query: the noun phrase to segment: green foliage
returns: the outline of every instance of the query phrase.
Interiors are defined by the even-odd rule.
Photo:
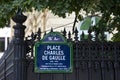
[[[92,22],[90,17],[86,17],[83,21],[80,27],[80,30],[89,30],[90,25],[91,27]]]
[[[115,34],[114,35],[112,38],[113,41],[115,42],[119,42],[120,40],[120,32],[119,32]]]
[[[31,11],[31,10],[34,6],[34,8],[39,11],[42,10],[46,9],[46,8],[50,10],[56,15],[60,16],[61,17],[66,17],[65,13],[66,14],[67,13],[71,14],[72,12],[76,12],[75,13],[77,17],[77,18],[81,20],[82,19],[82,15],[78,13],[81,11],[85,11],[86,13],[86,17],[89,13],[94,16],[95,12],[100,12],[102,14],[101,19],[99,22],[98,26],[99,26],[98,30],[106,30],[110,32],[112,32],[116,27],[119,33],[120,29],[120,9],[119,11],[120,7],[120,0],[0,0],[0,27],[4,27],[9,20],[15,13],[18,7],[22,8],[23,11]],[[111,15],[115,16],[112,19]]]
[[[91,7],[93,3],[91,3],[97,0],[1,0],[0,3],[0,27],[3,27],[6,23],[11,17],[12,16],[14,15],[18,7],[22,8],[23,11],[32,11],[30,10],[34,7],[37,10],[43,10],[47,8],[47,9],[51,10],[54,14],[59,16],[62,17],[66,17],[65,13],[66,14],[67,13],[72,14],[70,13],[75,12],[78,18],[81,19],[82,17],[79,13],[82,9],[86,10],[88,12],[92,11],[89,9],[93,8]]]
[[[80,30],[89,30],[89,29],[94,27],[95,26],[98,27],[98,24],[101,18],[98,16],[88,16],[87,18],[86,16],[80,26]],[[93,21],[90,19],[94,18],[95,19],[94,26],[93,25],[92,27]]]

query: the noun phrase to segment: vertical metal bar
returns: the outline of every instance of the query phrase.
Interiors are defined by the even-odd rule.
[[[88,80],[90,80],[90,76],[89,65],[89,60],[87,60],[87,72]],[[85,48],[88,48],[87,47],[87,45],[83,46],[86,47],[84,48],[84,52],[88,52],[87,53],[89,52],[87,51],[86,50]],[[89,55],[86,55],[86,57],[89,57]]]
[[[114,80],[118,80],[118,72],[117,67],[118,69],[117,57],[117,44],[114,44],[114,61],[115,59],[114,66]]]
[[[104,61],[102,61],[101,64],[101,80],[105,80],[105,76],[104,67]]]
[[[66,33],[67,33],[65,28],[64,27],[63,35],[66,39]]]
[[[119,65],[116,61],[114,64],[114,69],[115,79],[113,80],[119,80],[118,77],[118,65]]]
[[[88,73],[88,80],[90,80],[90,72],[89,65],[89,61],[88,64],[88,69],[87,67]]]
[[[91,69],[91,62],[88,62],[88,80],[92,80],[92,76]]]
[[[101,73],[101,80],[105,80],[105,76],[104,67],[105,69],[104,60],[104,46],[102,42],[101,47],[101,67],[100,65]]]
[[[72,41],[71,34],[71,32],[69,30],[68,36],[68,40],[69,42]]]
[[[88,67],[88,80],[92,80],[92,67],[91,56],[92,56],[90,48],[91,45],[90,44],[86,47],[88,47],[89,58]]]
[[[77,68],[76,71],[76,80],[79,80],[79,68]]]
[[[25,21],[27,18],[27,17],[23,15],[20,9],[18,9],[18,11],[16,15],[12,18],[15,23],[16,21],[16,24],[13,28],[15,29],[14,34],[14,41],[13,39],[14,43],[13,41],[14,49],[14,80],[26,80],[27,73],[26,70],[26,65],[25,67],[26,61],[26,52],[25,54],[26,50],[25,52],[26,48],[25,50],[26,46],[25,48],[25,43],[24,39],[25,33],[24,31],[26,27],[23,25],[23,21],[24,23]]]
[[[51,72],[50,77],[51,79],[49,80],[54,80],[54,74],[52,73]]]
[[[38,79],[36,80],[41,80],[40,77],[40,73],[38,73],[37,76]]]
[[[79,59],[78,50],[78,43],[76,41],[76,58],[75,56],[76,60],[76,69],[75,67],[76,71],[76,80],[79,80],[79,64],[78,57]]]
[[[31,58],[33,58],[33,52],[34,40],[34,33],[32,31],[31,38]]]
[[[41,38],[41,29],[39,27],[37,34],[38,37],[37,38],[39,42]]]
[[[4,63],[4,80],[6,80],[6,58],[3,60],[5,60]]]
[[[79,80],[79,71],[78,70],[79,66],[79,62],[78,57],[79,59],[78,50],[78,46],[79,48],[78,43],[78,32],[76,27],[74,34],[75,32],[75,38],[74,36],[75,42],[75,46],[76,44],[75,49],[76,49],[75,52],[76,50],[75,54],[76,52],[75,57],[75,70],[76,68],[75,72],[76,70],[75,75],[76,79],[74,80]]]
[[[66,80],[66,74],[63,74],[63,80]]]

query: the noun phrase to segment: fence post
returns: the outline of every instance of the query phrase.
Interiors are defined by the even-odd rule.
[[[16,15],[12,18],[13,20],[16,24],[17,25],[13,26],[14,30],[14,37],[13,41],[14,47],[14,80],[26,80],[26,75],[27,77],[26,72],[27,74],[26,67],[26,50],[24,38],[25,32],[24,31],[26,27],[23,25],[22,24],[26,21],[27,17],[23,15],[20,9],[18,9],[18,11]]]

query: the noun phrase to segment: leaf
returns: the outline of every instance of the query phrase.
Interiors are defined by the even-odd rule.
[[[80,29],[81,30],[88,30],[91,25],[92,24],[91,19],[90,17],[86,17],[81,24]]]

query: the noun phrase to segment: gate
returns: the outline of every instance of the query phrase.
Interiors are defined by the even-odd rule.
[[[109,42],[105,41],[104,36],[103,34],[100,41],[98,37],[99,36],[94,37],[91,35],[91,31],[89,31],[88,37],[89,38],[85,39],[84,32],[81,36],[81,38],[79,41],[78,37],[78,33],[77,28],[75,31],[73,36],[70,31],[68,32],[66,32],[65,28],[61,33],[67,40],[68,42],[72,42],[73,44],[73,72],[71,73],[56,73],[58,74],[52,73],[35,73],[34,70],[34,50],[33,48],[35,43],[41,40],[42,38],[42,34],[43,34],[40,29],[36,33],[32,33],[28,38],[27,36],[24,40],[24,32],[25,26],[21,24],[26,20],[26,17],[22,15],[21,11],[20,13],[16,15],[13,19],[17,24],[14,27],[15,31],[14,36],[15,36],[4,55],[1,59],[0,62],[0,80],[119,80],[120,78],[119,73],[120,75],[120,43],[118,42]],[[51,32],[53,32],[53,29],[51,29]],[[43,36],[47,34],[45,32]]]

